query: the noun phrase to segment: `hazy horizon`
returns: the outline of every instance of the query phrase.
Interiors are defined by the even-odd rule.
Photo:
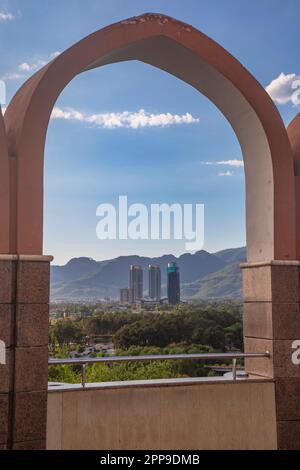
[[[186,251],[178,255],[174,255],[173,253],[165,253],[161,255],[156,256],[152,256],[140,254],[131,253],[124,255],[116,256],[112,258],[97,259],[89,256],[75,256],[69,259],[64,263],[59,264],[55,262],[55,256],[52,265],[59,266],[64,266],[68,264],[71,260],[78,259],[89,259],[98,262],[102,262],[109,261],[120,258],[121,257],[127,257],[136,256],[142,258],[160,258],[166,256],[174,256],[175,258],[179,258],[184,255],[187,254],[191,254],[193,255],[197,252],[193,253],[190,253]],[[239,246],[235,247],[229,247],[218,250],[211,252],[210,252],[206,250],[198,250],[200,251],[204,251],[210,254],[215,254],[224,251],[234,249],[239,249],[246,248],[246,246]]]

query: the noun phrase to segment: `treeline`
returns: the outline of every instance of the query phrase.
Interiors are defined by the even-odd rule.
[[[208,304],[201,306],[181,306],[174,308],[173,312],[148,313],[136,314],[119,312],[113,313],[96,312],[92,317],[76,321],[69,321],[61,320],[51,327],[50,334],[50,344],[57,343],[61,346],[67,344],[85,342],[86,338],[101,335],[112,335],[114,346],[119,349],[128,350],[131,346],[164,348],[171,344],[184,343],[188,345],[193,344],[207,346],[219,351],[225,351],[233,348],[242,350],[243,344],[242,321],[241,307],[237,304],[225,303],[227,304]]]
[[[242,350],[243,346],[242,321],[241,305],[227,302],[223,304],[219,303],[181,306],[175,307],[172,312],[161,311],[156,313],[144,313],[138,314],[127,312],[106,313],[95,309],[92,316],[84,319],[70,320],[61,320],[50,327],[50,351],[52,356],[59,357],[69,357],[71,350],[79,357],[86,349],[87,345],[93,345],[96,336],[111,335],[117,355],[135,356],[140,355],[179,354],[187,353],[224,352],[233,348]],[[210,366],[219,365],[216,361],[206,362],[199,360],[175,360],[159,361],[115,363],[108,367],[104,364],[95,364],[87,368],[86,375],[87,382],[102,382],[187,377],[201,377],[215,374]],[[49,367],[49,380],[54,382],[79,383],[81,379],[81,367],[66,365]],[[105,350],[99,351],[91,347],[90,357],[104,356],[108,354]]]
[[[114,336],[114,343],[116,348],[127,349],[134,345],[143,347],[150,346],[165,347],[172,343],[182,343],[204,345],[222,351],[234,348],[241,349],[243,340],[242,335],[242,323],[240,317],[228,312],[221,312],[213,311],[200,311],[176,312],[172,315],[166,314],[143,318],[135,322],[122,327]]]

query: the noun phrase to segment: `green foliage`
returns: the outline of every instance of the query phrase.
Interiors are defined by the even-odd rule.
[[[53,366],[49,367],[49,374],[48,378],[49,382],[58,382],[75,384],[81,382],[81,375],[80,368],[77,367],[79,366],[60,365],[58,366]]]
[[[50,327],[50,337],[54,343],[56,340],[60,346],[66,344],[74,342],[80,342],[84,335],[80,325],[73,321],[67,320],[61,320],[56,323]]]
[[[241,314],[238,306],[231,306],[227,308],[220,306],[218,307],[209,305],[204,308],[200,307],[183,306],[179,306],[175,308],[172,314],[162,312],[155,315],[145,315],[133,323],[129,323],[117,331],[114,336],[114,343],[117,348],[124,349],[129,349],[132,345],[144,347],[149,346],[165,347],[172,343],[186,342],[190,344],[194,343],[203,344],[221,351],[232,348],[240,348],[242,344],[242,323]]]
[[[113,335],[113,340],[116,350],[116,355],[123,356],[182,354],[195,354],[230,350],[234,348],[242,350],[243,344],[242,321],[241,306],[236,303],[202,303],[195,305],[180,305],[174,308],[171,312],[162,310],[156,313],[148,313],[136,314],[119,312],[113,313],[107,313],[97,310],[92,317],[77,321],[61,320],[51,327],[50,334],[50,351],[54,357],[69,357],[71,348],[78,356],[86,350],[83,341],[85,337],[90,336]],[[215,376],[208,366],[216,365],[216,361],[187,360],[178,360],[119,363],[110,365],[98,364],[87,367],[86,373],[88,382],[102,382],[132,380],[141,380],[161,378]],[[49,368],[49,381],[71,383],[80,383],[81,377],[81,370],[79,366],[58,366]],[[105,351],[99,352],[95,349],[89,353],[89,357],[105,357]]]
[[[163,355],[186,354],[192,354],[211,353],[216,351],[204,345],[181,343],[173,343],[164,348],[154,347],[153,346],[147,347],[132,346],[127,350],[117,350],[116,353],[119,356],[132,356]],[[208,366],[215,363],[215,361],[206,361],[186,359],[182,360],[174,360],[166,361],[172,373],[172,377],[197,377],[206,376],[210,370]]]
[[[125,325],[130,324],[136,322],[137,318],[137,314],[119,312],[113,313],[96,312],[93,316],[86,319],[82,321],[82,325],[83,331],[86,336],[101,335],[111,335],[115,333]]]
[[[76,346],[76,350],[78,354],[83,354],[85,350],[85,347],[82,345],[80,344]]]
[[[138,363],[118,363],[108,366],[95,364],[87,369],[87,382],[98,382],[125,381],[132,380],[141,380],[154,379],[178,377],[181,375],[175,374],[171,365],[165,361],[154,361],[156,362]]]

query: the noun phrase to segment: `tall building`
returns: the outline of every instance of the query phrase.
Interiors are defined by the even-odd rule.
[[[152,299],[156,301],[160,301],[161,297],[161,270],[159,266],[151,265],[150,264],[148,269],[149,287],[149,295],[150,299]]]
[[[167,274],[168,280],[167,289],[168,287],[168,299],[170,304],[172,305],[176,305],[180,303],[180,273],[179,268],[176,263],[173,262],[168,264]]]
[[[132,302],[134,303],[138,300],[142,299],[143,297],[143,270],[141,266],[137,265],[132,265],[130,268],[130,288],[132,292]]]
[[[132,290],[129,288],[124,288],[120,289],[120,304],[123,305],[128,305],[132,303]]]

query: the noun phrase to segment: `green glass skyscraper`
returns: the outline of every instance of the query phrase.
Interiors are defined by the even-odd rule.
[[[180,303],[180,273],[179,268],[176,263],[173,262],[168,264],[167,272],[168,282],[168,300],[171,305],[176,305]]]

